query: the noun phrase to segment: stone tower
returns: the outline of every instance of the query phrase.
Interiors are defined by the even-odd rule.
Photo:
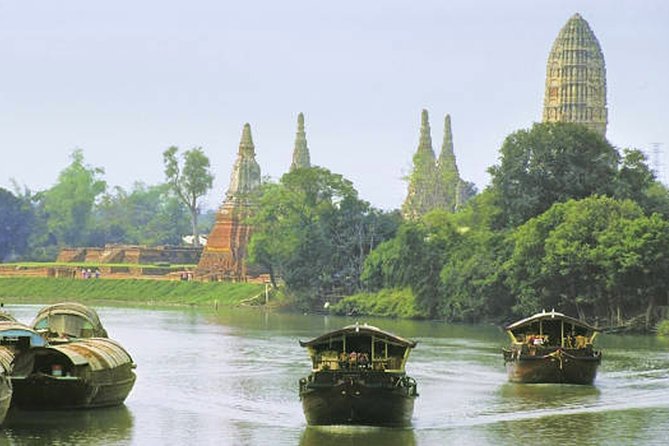
[[[250,215],[253,209],[251,194],[259,187],[261,180],[261,170],[255,159],[255,149],[252,138],[250,126],[247,122],[244,126],[237,156],[232,172],[229,186],[223,203],[217,212],[215,222],[195,272],[196,277],[214,280],[243,280],[247,279],[246,260],[247,246],[252,229],[245,221]]]
[[[543,115],[543,122],[570,122],[582,124],[605,137],[607,121],[606,92],[606,75],[604,58],[598,41],[588,24],[579,14],[574,14],[561,29],[552,47],[548,59]]]
[[[304,126],[304,117],[303,113],[299,113],[298,118],[298,125],[296,135],[292,161],[290,168],[290,171],[300,168],[307,168],[311,167],[309,150],[307,144],[306,136]]]
[[[429,122],[428,112],[424,108],[421,115],[421,121],[420,136],[418,148],[413,157],[413,168],[408,178],[408,194],[402,206],[402,213],[405,218],[410,219],[414,219],[418,218],[436,206],[437,196],[437,173],[435,156],[432,145],[431,132]]]
[[[442,201],[440,206],[450,211],[454,211],[460,202],[460,184],[461,182],[454,152],[453,139],[451,125],[451,117],[447,113],[444,123],[444,133],[442,146],[440,154],[437,160],[437,168],[439,179],[439,195]]]

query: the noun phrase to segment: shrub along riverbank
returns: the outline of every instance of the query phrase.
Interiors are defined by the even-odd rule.
[[[86,280],[59,278],[36,278],[0,277],[0,299],[7,303],[49,303],[63,301],[75,301],[83,303],[104,302],[114,302],[132,305],[170,305],[235,306],[256,298],[261,299],[264,295],[264,285],[251,283],[212,282],[133,279],[92,279]]]

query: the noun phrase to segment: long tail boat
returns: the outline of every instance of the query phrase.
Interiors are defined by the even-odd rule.
[[[511,340],[511,346],[502,350],[510,381],[520,383],[551,383],[592,384],[596,377],[597,369],[601,361],[601,352],[594,349],[593,342],[599,330],[586,323],[553,310],[549,312],[542,312],[508,325],[505,329]]]
[[[415,399],[418,395],[416,381],[405,373],[405,366],[411,349],[416,346],[416,342],[395,335],[366,324],[355,324],[327,333],[308,341],[300,341],[301,347],[306,347],[312,363],[311,373],[299,381],[299,393],[307,423],[311,425],[360,425],[383,426],[406,426],[411,424]]]

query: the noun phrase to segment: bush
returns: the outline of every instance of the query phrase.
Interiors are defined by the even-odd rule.
[[[400,289],[384,289],[376,293],[362,293],[350,296],[343,299],[331,307],[331,311],[336,314],[345,315],[363,315],[387,317],[394,317],[418,319],[427,317],[415,307],[415,298],[412,292],[409,288],[402,288]]]
[[[665,336],[669,337],[669,320],[665,319],[657,324],[657,334],[660,336]]]

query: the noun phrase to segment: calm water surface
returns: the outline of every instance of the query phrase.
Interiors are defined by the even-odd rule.
[[[101,307],[97,309],[111,337],[123,343],[138,364],[136,385],[123,407],[71,412],[11,412],[0,433],[0,444],[33,445],[151,445],[155,444],[234,445],[373,446],[458,444],[462,445],[539,444],[669,444],[669,344],[652,337],[602,335],[598,342],[605,355],[595,386],[526,385],[508,384],[500,351],[507,338],[498,328],[486,326],[451,326],[441,323],[366,319],[365,321],[420,342],[411,355],[407,371],[418,381],[420,396],[416,401],[413,426],[408,429],[337,427],[315,428],[306,426],[297,393],[297,380],[308,373],[310,365],[305,352],[296,342],[355,321],[343,318],[268,313],[252,310],[237,310],[214,313],[183,310],[154,310]],[[40,306],[11,305],[6,308],[21,321],[29,322]]]

